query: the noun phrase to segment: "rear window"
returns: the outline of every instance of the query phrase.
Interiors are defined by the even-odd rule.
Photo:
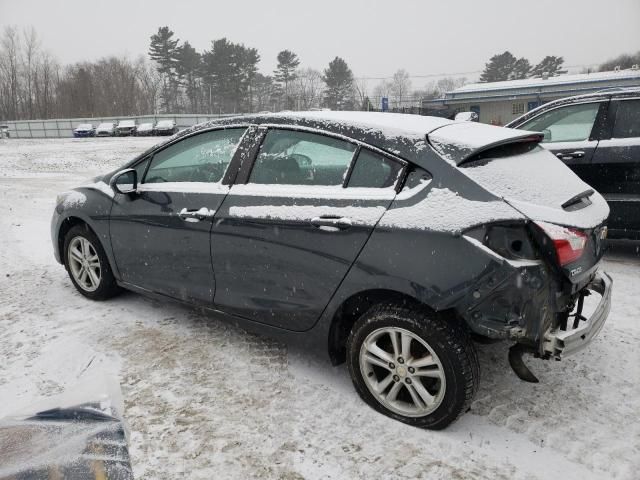
[[[269,131],[261,147],[250,176],[249,183],[264,184],[299,185],[341,186],[356,149],[355,145],[338,139],[322,135],[305,132],[273,129]]]
[[[398,162],[394,161],[372,151],[362,148],[358,156],[356,162],[349,178],[348,187],[385,188],[393,188],[396,184],[403,166]]]
[[[617,108],[615,122],[612,137],[615,138],[627,138],[640,137],[640,99],[636,100],[630,100],[620,101]]]

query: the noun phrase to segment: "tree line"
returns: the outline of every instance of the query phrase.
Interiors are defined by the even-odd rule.
[[[260,55],[257,49],[225,38],[213,40],[207,50],[199,51],[186,40],[181,42],[168,26],[160,27],[150,38],[148,56],[140,56],[133,60],[125,56],[109,56],[96,60],[63,65],[44,48],[34,29],[8,26],[0,33],[0,120],[9,120],[140,115],[164,113],[241,113],[322,108],[337,110],[381,110],[381,97],[388,97],[390,110],[405,111],[405,107],[420,105],[421,99],[440,98],[446,92],[465,84],[468,79],[450,76],[428,83],[421,88],[415,88],[407,71],[401,68],[392,77],[370,85],[366,78],[356,78],[345,60],[337,55],[322,71],[306,66],[294,51],[286,49],[278,53],[276,69],[269,74],[259,71]],[[507,51],[491,57],[480,77],[485,82],[554,75],[564,73],[562,57],[547,56],[536,65]],[[622,55],[600,66],[600,70],[611,70],[618,66],[627,68],[640,63],[640,52],[633,55]]]

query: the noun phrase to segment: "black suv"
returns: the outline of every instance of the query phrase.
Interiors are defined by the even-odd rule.
[[[603,195],[609,204],[611,212],[608,224],[610,237],[640,239],[640,88],[634,89],[617,89],[562,99],[548,103],[509,123],[507,127],[543,132],[544,136],[542,145],[560,158],[583,180]]]
[[[474,336],[513,340],[510,361],[521,379],[536,380],[521,361],[525,351],[543,358],[558,358],[584,347],[603,326],[611,304],[611,279],[598,271],[609,210],[605,200],[539,144],[541,134],[477,124],[410,115],[357,112],[308,112],[276,115],[257,115],[218,120],[189,128],[135,158],[124,167],[59,196],[51,223],[54,252],[80,293],[93,300],[107,299],[122,288],[195,305],[257,330],[327,353],[335,364],[346,361],[357,391],[371,407],[405,423],[428,428],[443,428],[468,408],[479,383],[479,366],[472,340]],[[589,319],[582,315],[583,297],[593,291],[602,297]]]

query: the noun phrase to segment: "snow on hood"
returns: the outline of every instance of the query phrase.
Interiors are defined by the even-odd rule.
[[[570,211],[563,209],[562,205],[573,197],[591,189],[589,185],[584,182],[561,161],[548,151],[539,146],[527,152],[504,157],[486,159],[476,165],[475,162],[465,164],[460,171],[494,195],[503,199],[531,219],[580,228],[592,228],[599,225],[608,217],[609,209],[605,200],[599,193],[593,193],[588,199],[593,203],[579,210]]]
[[[428,134],[428,139],[433,148],[446,160],[457,165],[462,164],[472,156],[479,153],[504,144],[527,141],[538,142],[544,137],[540,133],[523,130],[517,130],[471,122],[459,122],[448,124],[434,130]]]

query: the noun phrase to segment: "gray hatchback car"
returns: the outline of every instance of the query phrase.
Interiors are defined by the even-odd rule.
[[[54,251],[80,293],[93,300],[104,300],[124,289],[199,306],[258,331],[323,352],[336,364],[346,361],[356,390],[369,405],[388,416],[415,426],[442,429],[468,409],[479,383],[479,366],[473,340],[483,338],[511,340],[510,362],[521,379],[536,381],[520,357],[526,352],[544,359],[560,358],[585,346],[602,328],[610,308],[612,279],[598,271],[609,210],[605,200],[539,144],[543,136],[531,132],[410,115],[355,112],[306,112],[228,118],[195,126],[146,151],[121,168],[59,196],[51,224]],[[588,317],[583,311],[583,298],[593,292],[601,298]]]

